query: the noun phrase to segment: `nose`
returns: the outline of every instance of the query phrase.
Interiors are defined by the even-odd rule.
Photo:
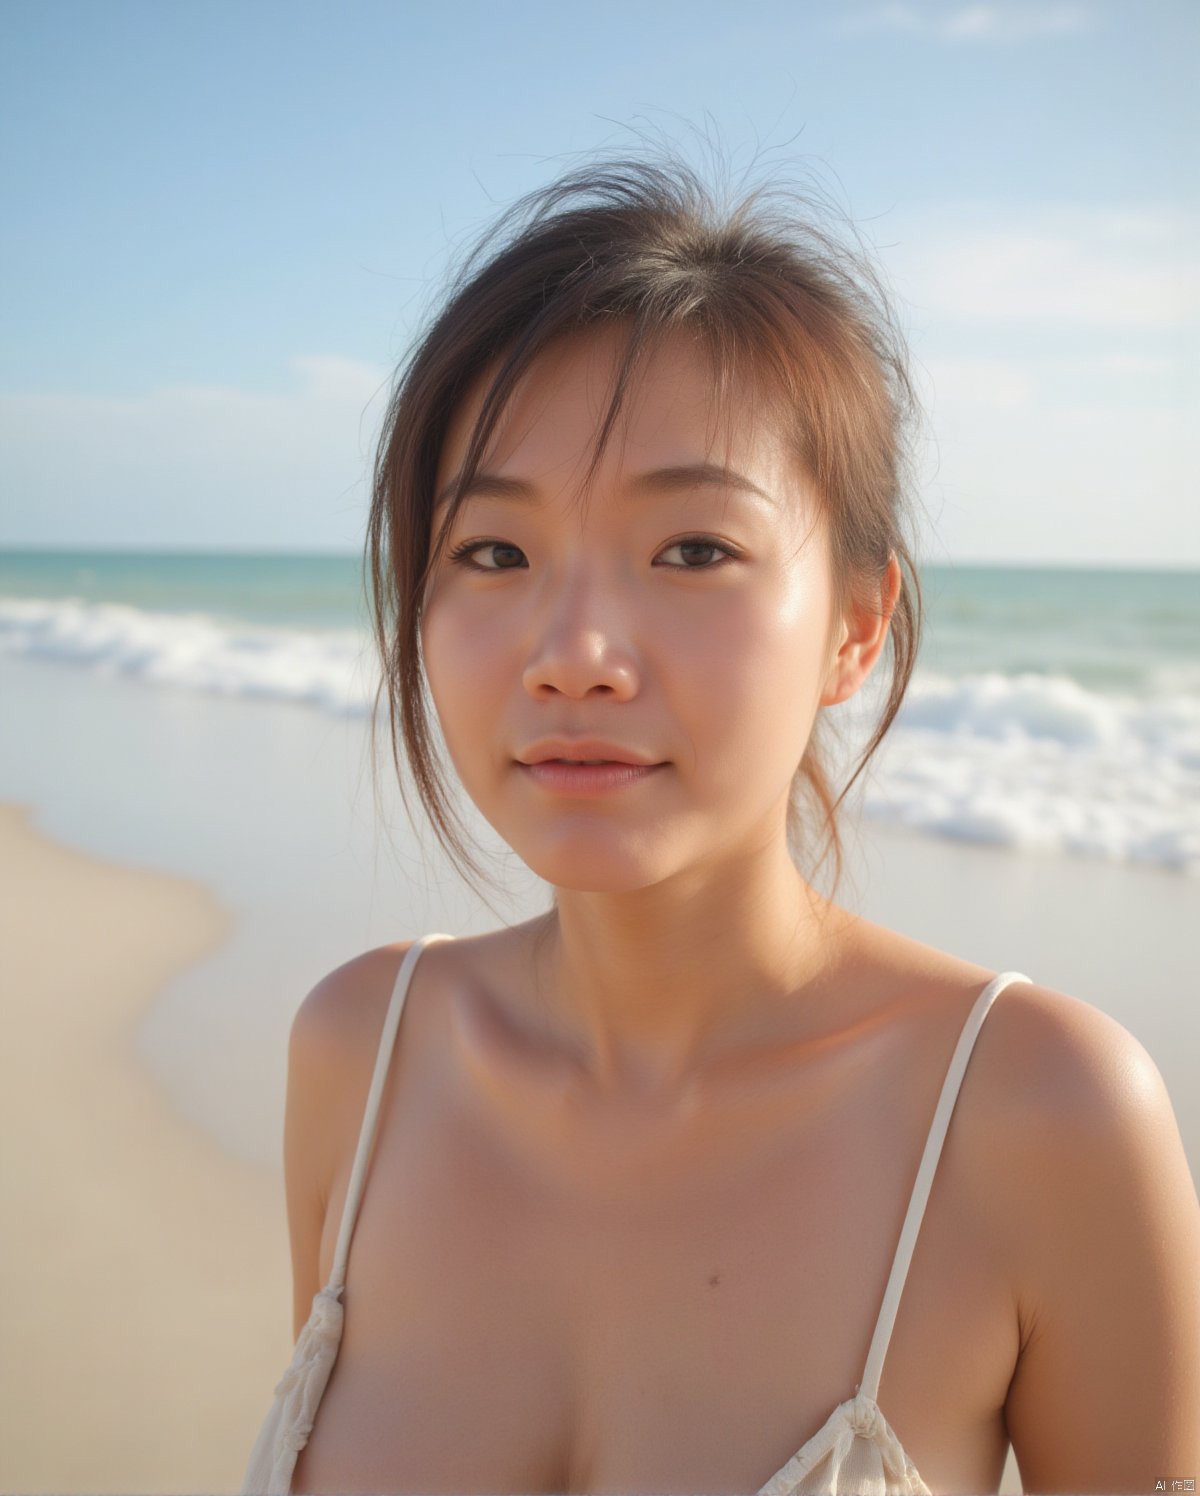
[[[522,674],[525,688],[534,698],[557,693],[579,699],[591,694],[609,695],[619,700],[632,698],[638,688],[639,669],[613,593],[585,581],[576,567],[550,605],[536,612],[530,656]]]

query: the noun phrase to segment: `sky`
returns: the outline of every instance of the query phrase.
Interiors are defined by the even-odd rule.
[[[665,139],[703,167],[714,145],[736,172],[800,174],[843,212],[878,262],[907,335],[926,420],[917,496],[922,560],[1020,564],[1200,566],[1198,186],[1200,7],[1194,0],[911,0],[911,4],[847,0],[505,0],[285,0],[0,0],[0,546],[360,552],[372,454],[393,373],[433,308],[455,255],[516,197],[597,153],[624,154]]]

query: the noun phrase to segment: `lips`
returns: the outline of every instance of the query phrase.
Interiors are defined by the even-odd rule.
[[[657,774],[666,764],[635,764],[614,760],[593,764],[570,763],[556,757],[529,764],[519,764],[523,773],[544,791],[571,798],[604,796],[630,787]]]
[[[571,764],[618,764],[648,767],[661,762],[649,754],[604,740],[592,739],[547,738],[536,743],[519,756],[519,761],[527,765],[555,761]]]

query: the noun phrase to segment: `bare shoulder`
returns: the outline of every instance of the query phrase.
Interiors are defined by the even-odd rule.
[[[1140,1041],[1124,1025],[1086,1001],[1046,986],[1021,982],[1008,985],[995,1001],[981,1030],[973,1057],[972,1132],[988,1143],[986,1179],[1008,1231],[1021,1238],[1027,1262],[1031,1239],[1050,1251],[1064,1237],[1046,1230],[1061,1209],[1064,1186],[1082,1190],[1116,1186],[1118,1171],[1124,1170],[1126,1186],[1177,1188],[1189,1176],[1175,1114],[1159,1068]]]
[[[1018,981],[1007,986],[995,1001],[978,1039],[979,1069],[985,1073],[989,1104],[1003,1109],[1003,1119],[1021,1130],[1028,1125],[1030,1141],[1046,1141],[1045,1124],[1053,1122],[1056,1137],[1064,1126],[1094,1138],[1097,1127],[1150,1125],[1156,1118],[1161,1127],[1165,1087],[1155,1063],[1138,1039],[1116,1020],[1089,1002],[1046,986]]]
[[[377,1037],[400,964],[415,941],[409,940],[376,947],[349,959],[323,976],[304,997],[293,1018],[290,1045],[323,1057],[332,1063],[356,1054],[364,1042]]]
[[[325,974],[304,997],[292,1019],[288,1049],[289,1112],[294,1115],[296,1129],[304,1127],[306,1147],[313,1162],[321,1196],[325,1194],[344,1140],[343,1132],[356,1126],[388,1005],[401,962],[415,941],[409,940],[373,948],[354,957]]]
[[[1171,1102],[1158,1067],[1134,1034],[1088,1002],[1042,985],[1017,983],[1002,991],[981,1032],[971,1128],[993,1233],[1009,1274],[1020,1332],[1020,1352],[1005,1411],[1026,1490],[1152,1490],[1155,1477],[1200,1456],[1200,1208]]]

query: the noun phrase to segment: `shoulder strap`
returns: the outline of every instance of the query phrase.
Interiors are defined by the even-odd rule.
[[[883,1365],[912,1256],[952,1113],[975,1041],[993,1001],[1005,987],[1014,982],[1031,982],[1030,978],[1018,972],[1007,971],[997,974],[982,990],[967,1017],[949,1065],[934,1114],[897,1247],[858,1391],[874,1400],[877,1395]]]
[[[328,1288],[339,1294],[344,1283],[349,1247],[363,1191],[368,1162],[375,1135],[379,1109],[401,1016],[413,972],[422,950],[431,942],[454,939],[449,934],[430,933],[413,942],[400,965],[383,1025],[373,1076],[369,1090],[345,1203]]]

